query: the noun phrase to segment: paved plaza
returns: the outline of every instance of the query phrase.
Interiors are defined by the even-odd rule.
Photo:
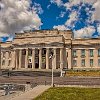
[[[22,85],[26,84],[27,87],[26,88],[25,92],[21,91],[11,91],[10,95],[8,95],[4,96],[4,90],[0,91],[0,100],[31,100],[31,98],[33,98],[42,93],[46,89],[50,87],[52,78],[51,77],[51,72],[23,72],[15,71],[17,72],[13,71],[15,72],[11,72],[9,77],[8,78],[7,73],[3,73],[1,77],[0,75],[0,83],[3,84],[7,83],[16,84],[24,84]],[[54,72],[54,82],[55,86],[65,86],[70,87],[68,86],[75,87],[95,87],[100,88],[100,77],[60,77],[60,73],[58,72]],[[42,88],[44,89],[41,89]]]

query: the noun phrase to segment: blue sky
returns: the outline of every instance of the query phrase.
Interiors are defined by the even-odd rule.
[[[100,5],[100,1],[98,0],[30,0],[32,1],[31,6],[31,10],[29,7],[30,3],[29,1],[21,0],[12,0],[12,2],[9,1],[11,0],[8,0],[4,2],[1,0],[0,3],[1,12],[0,13],[0,24],[2,24],[0,27],[0,33],[9,34],[9,38],[7,38],[4,34],[3,37],[5,38],[1,38],[2,41],[11,40],[16,32],[20,32],[25,29],[25,30],[36,29],[40,29],[38,30],[45,29],[53,29],[57,28],[59,30],[72,30],[74,34],[75,38],[92,38],[99,37],[100,35]],[[25,15],[25,12],[29,13],[29,16]],[[15,5],[15,7],[11,6],[10,8],[10,5]],[[10,16],[8,18],[3,16],[8,16],[6,15]],[[28,9],[23,9],[26,7]],[[7,25],[6,22],[6,21],[8,21]],[[8,28],[9,26],[9,30]],[[34,12],[36,13],[33,13]],[[10,22],[12,23],[9,23]],[[5,26],[2,26],[3,25]]]
[[[43,23],[43,26],[42,24],[41,29],[53,29],[54,24],[55,25],[64,24],[64,23],[68,17],[67,13],[63,18],[56,18],[59,17],[59,16],[62,10],[63,12],[67,11],[63,8],[61,7],[56,6],[58,5],[52,4],[51,5],[50,0],[32,0],[33,4],[35,2],[41,4],[41,8],[43,9],[43,13],[40,15],[39,15]],[[50,6],[49,7],[49,8],[46,7]]]
[[[74,33],[75,31],[76,38],[77,37],[91,37],[89,38],[94,37],[92,38],[97,37],[99,36],[99,33],[97,31],[97,27],[100,23],[100,19],[95,19],[94,21],[92,17],[94,12],[95,12],[94,2],[92,3],[87,2],[81,3],[83,2],[77,3],[73,4],[75,5],[70,6],[70,9],[69,8],[64,6],[64,4],[68,3],[68,2],[72,0],[33,0],[32,0],[33,4],[35,1],[35,3],[39,3],[40,4],[43,11],[43,13],[39,15],[43,23],[43,26],[42,24],[41,29],[53,29],[55,25],[57,29],[58,27],[56,26],[63,26],[67,28],[65,29],[69,29],[73,30]],[[78,17],[76,18],[69,18],[72,13],[73,13],[75,12],[77,13],[75,17]],[[64,3],[60,5],[57,5],[58,1],[59,3],[60,1]],[[67,21],[70,20],[71,20],[71,21],[70,25]],[[79,36],[77,35],[76,34],[79,34],[77,33],[76,32],[79,32],[80,35]],[[62,16],[61,17],[61,12],[64,15]],[[85,33],[82,33],[82,31],[86,31]],[[87,35],[87,30],[89,33],[89,35]],[[71,5],[72,2],[70,2],[69,5]],[[73,0],[73,2],[76,1],[78,0]],[[84,0],[80,0],[78,1],[82,1]],[[67,22],[67,26],[65,23]],[[100,3],[99,0],[98,2]],[[50,2],[52,1],[52,3]],[[100,16],[99,14],[98,16]]]

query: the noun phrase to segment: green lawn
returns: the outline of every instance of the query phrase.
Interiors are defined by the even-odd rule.
[[[63,88],[65,87],[53,87],[55,88],[51,88],[46,91],[41,95],[39,96],[35,99],[33,100],[100,100],[100,89],[98,88],[74,88],[70,87],[72,88],[68,87]]]
[[[89,76],[100,77],[100,71],[77,71],[71,70],[73,71],[68,71],[66,72],[66,76]]]

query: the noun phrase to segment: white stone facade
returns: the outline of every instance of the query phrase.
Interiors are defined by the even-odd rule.
[[[73,33],[71,31],[67,31],[49,30],[41,30],[39,31],[28,32],[21,34],[23,33],[19,33],[15,34],[15,38],[13,42],[9,42],[3,43],[1,45],[1,69],[5,69],[22,70],[48,70],[52,68],[56,70],[64,68],[71,69],[87,70],[90,69],[100,69],[100,38],[92,39],[74,39]],[[52,59],[51,57],[50,59],[51,53],[52,51],[53,53]]]

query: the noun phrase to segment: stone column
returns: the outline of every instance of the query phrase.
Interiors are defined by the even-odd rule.
[[[73,61],[72,54],[72,50],[70,49],[68,49],[68,69],[71,69],[72,67],[72,59]]]
[[[17,70],[19,66],[18,65],[18,50],[15,50],[16,55],[15,60],[15,64]]]
[[[42,48],[40,48],[39,51],[39,69],[43,68],[42,67]]]
[[[19,70],[21,68],[21,64],[22,56],[22,50],[20,48],[19,53]]]
[[[64,62],[63,59],[63,48],[60,48],[60,67],[62,70]]]
[[[97,69],[98,65],[98,51],[95,47],[94,52],[94,65]]]
[[[6,56],[5,65],[6,69],[8,67],[9,59],[9,54],[10,53],[6,52]]]
[[[53,60],[53,67],[52,65],[53,69],[56,69],[56,48],[52,49],[54,50],[54,56],[52,60]]]
[[[35,48],[32,48],[32,69],[35,69]]]
[[[29,68],[28,67],[28,49],[26,49],[25,61],[25,69]]]
[[[86,54],[84,55],[86,55],[85,59],[86,63],[86,67],[89,68],[90,66],[89,53],[89,49],[86,49]]]
[[[46,69],[49,69],[49,48],[46,48]]]
[[[12,66],[12,68],[15,68],[15,64],[16,58],[16,54],[15,50],[14,50],[11,56]]]

